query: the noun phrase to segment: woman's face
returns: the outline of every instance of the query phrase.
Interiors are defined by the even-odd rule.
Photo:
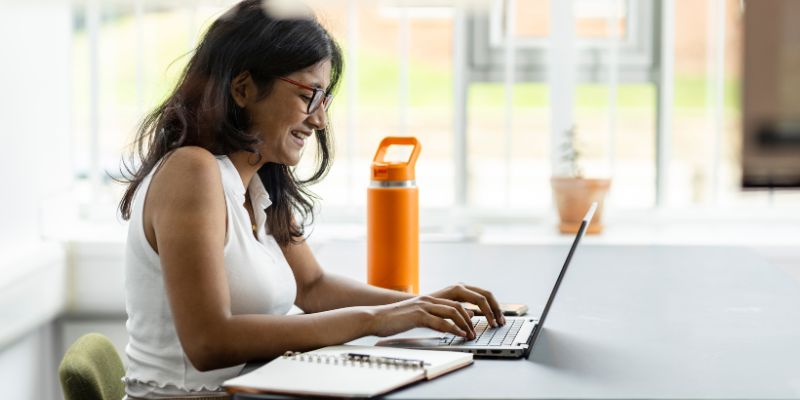
[[[243,104],[250,118],[250,131],[256,133],[262,141],[259,147],[264,161],[293,166],[298,164],[302,151],[315,131],[327,127],[327,118],[324,105],[310,114],[306,112],[312,95],[312,91],[276,78],[270,93],[264,99],[248,101]],[[304,85],[317,88],[327,88],[330,83],[331,64],[328,59],[310,67],[290,74],[285,77]]]

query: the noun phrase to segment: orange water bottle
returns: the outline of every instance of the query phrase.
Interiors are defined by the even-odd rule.
[[[415,163],[422,147],[415,137],[386,137],[381,142],[373,160],[371,168],[371,182],[367,192],[367,235],[368,283],[375,286],[417,294],[419,293],[419,194],[415,179]]]

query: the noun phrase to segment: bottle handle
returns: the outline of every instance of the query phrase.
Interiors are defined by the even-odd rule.
[[[384,163],[384,157],[389,146],[394,145],[413,145],[413,150],[407,161],[398,164],[405,164],[409,166],[414,167],[421,150],[421,146],[416,137],[396,137],[390,136],[384,138],[381,142],[373,159],[373,163]]]

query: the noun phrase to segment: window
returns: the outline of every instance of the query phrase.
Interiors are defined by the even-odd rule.
[[[132,4],[89,2],[75,5],[73,23],[73,108],[72,129],[73,169],[78,183],[76,189],[79,203],[101,203],[101,206],[89,207],[88,218],[106,219],[114,215],[114,205],[119,201],[123,188],[111,179],[120,176],[120,163],[123,153],[127,154],[137,128],[145,113],[159,105],[173,88],[200,33],[218,15],[227,8],[216,6],[178,6],[168,3],[162,5],[138,1]]]
[[[470,165],[470,204],[478,207],[547,208],[551,204],[549,181],[552,159],[559,156],[553,141],[553,115],[565,115],[580,133],[587,174],[614,175],[611,203],[624,208],[649,208],[655,203],[655,89],[652,78],[658,62],[655,50],[654,31],[656,11],[652,2],[626,1],[576,1],[573,8],[559,14],[568,21],[551,22],[554,7],[566,7],[561,3],[554,4],[548,1],[507,1],[496,1],[490,16],[479,13],[470,16],[470,45],[473,51],[468,63],[470,93],[468,134]],[[567,104],[554,103],[550,96],[553,76],[548,77],[550,46],[571,46],[553,42],[551,25],[563,26],[573,24],[575,74],[562,90],[571,92]],[[509,38],[505,31],[509,27],[515,32]],[[513,100],[504,103],[503,92]],[[507,46],[513,48],[512,54],[508,55]],[[513,58],[514,68],[507,67]]]
[[[333,32],[346,54],[346,74],[331,110],[337,157],[330,175],[312,190],[323,196],[322,214],[332,219],[362,220],[371,159],[381,138],[387,135],[415,135],[424,146],[417,168],[422,210],[449,213],[453,208],[492,219],[505,214],[534,216],[549,214],[551,205],[549,181],[557,154],[553,151],[566,124],[575,124],[585,147],[586,171],[614,176],[608,205],[618,209],[705,207],[797,206],[797,193],[744,193],[738,188],[740,120],[738,61],[741,53],[741,12],[738,0],[571,0],[492,0],[484,11],[453,1],[392,2],[355,0],[312,1],[320,20]],[[137,2],[132,3],[77,3],[74,9],[74,67],[73,168],[86,201],[117,202],[121,188],[105,176],[118,171],[120,155],[129,143],[139,120],[169,93],[204,28],[234,2]],[[573,50],[572,76],[552,66],[552,49]],[[299,168],[307,173],[313,157],[305,157]]]

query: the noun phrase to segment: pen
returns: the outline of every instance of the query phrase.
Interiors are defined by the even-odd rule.
[[[377,356],[359,353],[348,353],[344,355],[348,360],[357,361],[362,361],[400,365],[409,365],[421,367],[428,364],[422,360],[393,357]]]

